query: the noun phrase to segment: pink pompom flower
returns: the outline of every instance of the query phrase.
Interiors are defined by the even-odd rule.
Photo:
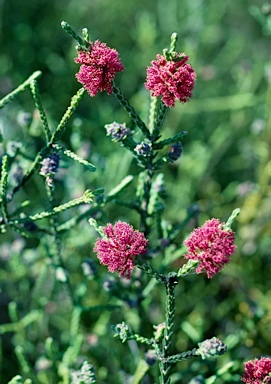
[[[199,261],[200,262],[196,270],[198,274],[205,270],[207,274],[208,278],[210,278],[215,274],[221,271],[224,265],[230,261],[229,257],[233,254],[236,248],[234,244],[235,238],[234,233],[231,229],[225,230],[223,227],[224,223],[220,223],[220,219],[213,219],[206,221],[204,225],[194,230],[184,242],[188,249],[188,253],[184,255],[185,258]]]
[[[112,93],[112,80],[114,79],[116,72],[119,72],[123,71],[124,67],[120,60],[118,52],[114,49],[110,48],[104,43],[101,43],[98,39],[94,43],[90,42],[90,51],[78,51],[78,57],[73,60],[77,63],[81,64],[80,70],[76,75],[77,80],[80,82],[91,96],[95,96],[100,91],[107,91],[108,95]]]
[[[242,378],[242,382],[249,384],[263,384],[271,383],[271,359],[269,358],[261,357],[263,358],[251,360],[245,363],[245,372]]]
[[[147,90],[151,91],[151,95],[157,97],[162,96],[162,100],[167,107],[174,107],[176,98],[183,103],[187,102],[191,98],[196,76],[195,72],[191,65],[187,64],[189,57],[183,53],[171,53],[171,60],[167,60],[165,56],[159,54],[155,57],[158,59],[151,62],[152,66],[147,68],[147,78],[145,84]]]
[[[120,277],[125,276],[129,279],[134,268],[134,258],[139,255],[144,255],[147,251],[147,246],[148,242],[143,233],[140,232],[127,223],[119,221],[114,225],[109,223],[103,229],[105,237],[96,241],[93,251],[98,253],[98,258],[101,264],[109,266],[108,267],[109,272],[113,272],[118,271]]]

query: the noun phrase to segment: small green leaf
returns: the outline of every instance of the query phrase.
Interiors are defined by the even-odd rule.
[[[145,362],[147,361],[143,360],[144,359],[140,360],[138,364],[132,380],[131,383],[132,384],[140,384],[141,382],[141,381],[149,369],[151,367]]]
[[[188,336],[193,342],[197,342],[200,339],[201,335],[197,329],[191,324],[187,321],[183,321],[181,325],[181,328]]]
[[[112,190],[107,194],[107,198],[111,198],[114,197],[127,187],[133,180],[135,178],[131,175],[128,175]]]
[[[54,144],[53,147],[62,153],[66,156],[74,160],[83,165],[91,172],[95,172],[96,168],[95,166],[86,160],[82,158],[75,153],[57,144]]]
[[[9,384],[22,384],[22,377],[19,375],[17,375],[11,379],[8,383]]]
[[[2,108],[16,97],[27,88],[28,88],[31,82],[41,76],[42,72],[40,71],[36,71],[24,82],[20,85],[13,91],[7,95],[1,100],[0,101],[0,109]]]

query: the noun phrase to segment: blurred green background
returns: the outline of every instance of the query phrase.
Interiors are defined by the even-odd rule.
[[[186,106],[179,103],[167,115],[163,131],[163,139],[186,129],[189,134],[183,141],[184,152],[180,160],[164,169],[167,194],[165,220],[174,224],[184,219],[190,204],[197,203],[201,211],[197,223],[192,223],[179,240],[179,245],[192,227],[214,216],[225,221],[235,207],[241,207],[241,214],[235,224],[238,249],[231,262],[220,275],[209,281],[203,275],[190,277],[178,288],[176,334],[173,350],[177,353],[192,347],[203,339],[215,335],[228,342],[228,353],[220,358],[202,362],[181,362],[175,368],[175,382],[185,383],[198,373],[210,376],[232,360],[234,364],[218,383],[240,382],[243,361],[263,355],[271,355],[271,263],[270,259],[271,235],[270,215],[271,211],[270,185],[271,97],[271,1],[163,0],[138,1],[104,0],[32,0],[26,3],[18,0],[0,0],[0,98],[15,88],[36,70],[41,70],[43,74],[39,82],[42,99],[52,130],[56,127],[79,86],[74,75],[79,69],[73,60],[76,55],[75,44],[59,24],[65,19],[78,33],[87,26],[92,40],[98,39],[117,49],[126,68],[115,80],[142,118],[148,122],[149,95],[144,86],[146,68],[159,52],[169,45],[171,33],[177,32],[179,36],[177,48],[187,54],[197,74],[197,81],[192,100]],[[0,382],[5,384],[16,372],[28,377],[20,368],[13,346],[23,346],[30,365],[36,368],[37,383],[56,382],[58,365],[51,367],[44,340],[51,336],[58,347],[59,362],[65,350],[72,345],[72,335],[83,335],[84,340],[79,355],[85,356],[96,368],[99,383],[129,383],[122,370],[128,375],[134,372],[140,353],[112,338],[110,325],[124,319],[136,329],[140,327],[136,309],[131,306],[110,311],[94,311],[83,314],[80,330],[70,330],[71,308],[60,283],[55,280],[45,261],[46,241],[39,239],[23,240],[19,235],[9,232],[2,236],[0,260],[1,306],[0,319],[2,323],[13,321],[7,307],[10,301],[16,302],[20,318],[32,313],[35,319],[15,332],[3,332],[2,343]],[[120,182],[127,173],[138,174],[137,169],[130,154],[105,137],[104,125],[113,121],[124,122],[133,129],[130,119],[113,98],[103,93],[94,98],[85,95],[63,139],[66,146],[95,164],[99,170],[94,174],[89,174],[78,165],[64,160],[56,182],[57,204],[79,196],[88,188],[104,187],[108,191]],[[80,265],[85,257],[93,257],[92,248],[96,235],[85,221],[63,236],[63,254],[75,289],[89,289],[87,305],[115,303],[101,287],[106,276],[105,268],[99,266],[99,277],[89,281],[82,277]],[[41,129],[35,113],[33,99],[27,90],[0,112],[0,126],[5,140],[16,140],[35,153],[42,145]],[[46,209],[45,194],[37,178],[21,192],[18,200],[30,199],[28,214]],[[163,304],[158,290],[148,299],[150,322],[156,324],[163,321]],[[104,212],[103,223],[120,218],[129,221],[129,210],[113,204]],[[27,127],[22,118],[24,112],[30,113],[31,123]],[[177,374],[183,370],[187,373],[181,382]],[[131,219],[136,226],[137,217]],[[81,363],[78,359],[71,366]]]

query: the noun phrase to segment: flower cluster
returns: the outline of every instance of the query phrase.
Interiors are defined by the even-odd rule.
[[[79,51],[78,56],[75,60],[75,62],[81,64],[79,72],[75,75],[78,80],[84,87],[91,96],[95,96],[100,91],[107,91],[108,95],[112,93],[112,81],[114,78],[116,72],[121,72],[124,68],[124,67],[120,60],[118,53],[115,49],[109,48],[106,44],[96,40],[94,43],[90,42],[90,51]]]
[[[170,52],[172,54],[163,56],[159,54],[156,56],[157,60],[152,61],[152,66],[147,68],[147,76],[145,84],[146,89],[151,91],[151,95],[157,97],[162,96],[162,100],[167,107],[174,107],[176,98],[185,104],[191,97],[196,77],[195,72],[191,65],[187,63],[189,57],[183,53]],[[116,50],[108,47],[106,44],[96,40],[93,44],[91,41],[89,50],[80,50],[77,57],[75,58],[75,62],[81,64],[80,70],[75,76],[91,96],[95,96],[100,91],[107,91],[108,95],[113,92],[112,83],[116,73],[125,70]]]
[[[187,102],[191,97],[196,77],[194,70],[191,65],[187,64],[189,57],[182,53],[175,53],[173,60],[167,60],[165,56],[159,54],[156,56],[157,60],[152,62],[152,67],[147,67],[147,77],[145,85],[147,90],[151,91],[151,95],[157,97],[162,96],[162,100],[167,107],[174,107],[175,103],[175,99],[179,99],[183,103]]]
[[[109,223],[103,230],[105,237],[96,241],[93,251],[98,253],[98,258],[103,265],[107,265],[110,272],[118,271],[120,276],[125,276],[129,279],[132,271],[134,268],[134,257],[140,255],[147,253],[147,247],[148,241],[145,237],[144,234],[136,230],[134,230],[132,226],[124,222],[119,221],[114,225]]]
[[[242,378],[242,382],[249,384],[264,384],[271,383],[271,359],[269,358],[262,357],[261,359],[257,359],[249,361],[245,363],[245,372]]]
[[[229,256],[233,254],[236,247],[234,244],[235,239],[233,230],[223,230],[223,224],[217,219],[210,219],[202,227],[195,229],[185,241],[184,243],[188,249],[188,253],[184,255],[184,258],[201,261],[196,270],[196,273],[201,273],[204,269],[206,272],[209,279],[215,274],[221,271],[222,267],[229,262]]]

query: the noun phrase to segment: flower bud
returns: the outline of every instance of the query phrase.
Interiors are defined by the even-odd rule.
[[[126,123],[120,124],[116,122],[114,122],[110,124],[106,124],[105,127],[107,131],[107,135],[112,137],[112,141],[120,141],[124,140],[127,136],[131,135],[131,131],[130,129],[126,127]]]
[[[183,148],[181,142],[179,142],[177,143],[172,145],[169,152],[168,151],[167,157],[173,162],[180,158],[181,154],[182,154]]]
[[[154,350],[152,349],[153,350],[148,350],[145,354],[145,361],[146,361],[148,365],[152,366],[156,363],[157,359],[157,357]]]
[[[53,180],[52,176],[57,172],[59,165],[60,156],[59,155],[57,152],[52,152],[50,155],[43,159],[41,163],[42,165],[40,172],[40,175],[45,176],[47,184],[51,187],[53,186]]]
[[[227,346],[221,341],[218,338],[214,337],[211,339],[207,339],[201,343],[197,343],[199,347],[196,354],[201,355],[202,359],[204,359],[212,356],[221,355],[225,353],[227,349]]]

